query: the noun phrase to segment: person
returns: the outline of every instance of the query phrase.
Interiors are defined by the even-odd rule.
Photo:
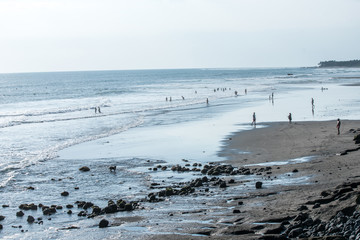
[[[253,116],[253,118],[252,125],[256,126],[256,115],[254,111]]]
[[[209,103],[209,99],[207,97],[206,102],[208,105]]]
[[[337,125],[336,126],[338,134],[339,136],[340,132],[340,128],[341,124],[339,117],[337,120]]]
[[[101,113],[100,106],[98,108],[98,113]]]
[[[95,115],[97,112],[97,107],[95,107]]]
[[[311,100],[312,108],[314,108],[314,99],[312,98]]]
[[[292,114],[290,112],[288,116],[289,121],[290,125],[292,121]]]

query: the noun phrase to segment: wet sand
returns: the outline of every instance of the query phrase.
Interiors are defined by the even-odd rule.
[[[352,195],[343,200],[336,200],[315,209],[312,205],[312,201],[321,198],[324,192],[333,192],[340,185],[346,182],[360,182],[360,150],[350,151],[344,155],[339,155],[347,150],[354,150],[360,146],[353,141],[354,135],[360,134],[360,121],[353,121],[343,120],[341,127],[341,134],[337,135],[336,121],[281,123],[266,123],[267,128],[257,128],[252,130],[235,133],[224,141],[225,146],[219,155],[228,157],[226,163],[238,167],[246,166],[250,168],[269,168],[259,176],[263,184],[261,189],[255,189],[254,182],[238,182],[237,187],[231,186],[233,189],[231,194],[225,194],[222,202],[217,199],[212,199],[224,209],[236,209],[240,211],[236,213],[229,211],[218,213],[214,217],[219,219],[218,224],[213,224],[212,229],[202,232],[204,236],[198,235],[165,234],[148,236],[152,239],[258,239],[265,233],[278,228],[281,223],[289,217],[294,217],[299,214],[299,206],[307,206],[307,213],[314,218],[327,221],[339,211],[353,203],[355,199]],[[248,188],[252,191],[236,193],[239,187]],[[296,181],[291,184],[282,184],[290,181]],[[357,184],[353,191],[359,191]],[[194,232],[190,228],[188,232]]]

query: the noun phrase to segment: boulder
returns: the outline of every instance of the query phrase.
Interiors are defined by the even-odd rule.
[[[256,182],[255,187],[257,188],[255,189],[259,189],[262,188],[262,184],[264,183],[261,182]]]
[[[90,168],[86,166],[82,166],[84,167],[79,168],[80,171],[85,172],[90,171]]]
[[[70,194],[66,191],[65,191],[61,193],[61,196],[68,196]]]
[[[29,223],[33,223],[35,220],[33,216],[29,215],[27,219],[28,224]]]
[[[17,217],[21,217],[24,216],[24,213],[21,211],[17,212],[16,215]]]
[[[0,215],[0,221],[4,220],[5,218],[5,216]]]
[[[105,219],[102,219],[99,223],[99,228],[103,228],[108,227],[109,223],[109,221]]]

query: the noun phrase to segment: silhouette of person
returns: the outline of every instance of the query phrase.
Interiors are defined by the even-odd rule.
[[[339,135],[340,134],[340,130],[341,122],[339,118],[338,117],[336,126],[338,134]]]
[[[290,125],[292,121],[292,114],[290,112],[288,116],[289,121]]]
[[[100,107],[98,107],[98,113],[101,113]]]
[[[254,111],[253,116],[253,118],[252,125],[256,126],[256,115]]]

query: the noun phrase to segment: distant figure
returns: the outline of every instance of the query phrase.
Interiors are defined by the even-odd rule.
[[[206,102],[208,105],[209,103],[209,101],[207,97]]]
[[[340,129],[341,123],[339,117],[337,120],[337,124],[336,127],[338,132],[338,136],[340,133]]]
[[[272,92],[272,101],[274,98],[274,92]]]
[[[98,113],[101,113],[100,106],[98,108]]]
[[[247,93],[247,89],[245,89],[245,96]]]
[[[95,114],[97,114],[97,107],[95,107]]]
[[[171,96],[169,99],[170,103],[172,100]]]
[[[293,114],[289,113],[288,118],[290,125],[292,121],[292,115]]]
[[[166,96],[166,101],[168,101],[168,98]]]
[[[197,94],[197,91],[195,89],[195,94]]]
[[[109,169],[111,173],[112,171],[115,172],[116,170],[116,166],[110,166]]]
[[[252,125],[256,126],[256,115],[254,111],[253,116],[253,118]]]
[[[312,98],[311,100],[312,108],[314,108],[314,99]]]
[[[182,95],[182,99],[185,100],[185,99]]]
[[[235,96],[238,96],[238,92],[236,90],[235,92]]]

